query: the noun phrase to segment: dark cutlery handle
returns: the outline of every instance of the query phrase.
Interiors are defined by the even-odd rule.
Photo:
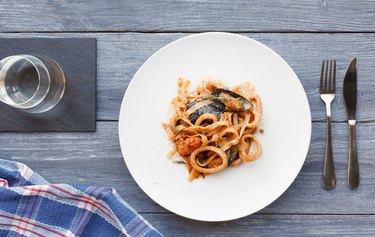
[[[323,187],[328,190],[333,189],[336,187],[336,179],[334,167],[333,154],[332,150],[331,133],[331,119],[328,115],[327,120],[326,138],[326,142],[325,157],[323,167]]]
[[[356,143],[356,135],[355,124],[349,124],[349,148],[348,169],[348,185],[350,189],[354,189],[358,187],[359,185],[359,170],[357,154]]]

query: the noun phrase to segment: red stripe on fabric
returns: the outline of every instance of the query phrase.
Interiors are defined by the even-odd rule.
[[[88,201],[83,201],[90,204],[94,203],[105,209],[108,213],[105,212],[101,209],[98,206],[94,205],[96,207],[109,217],[115,222],[117,223],[117,221],[113,218],[112,214],[113,215],[112,211],[105,206],[100,203],[95,201],[88,197],[86,197],[82,195],[75,194],[61,188],[51,184],[49,186],[54,188],[62,192],[70,195],[76,197],[80,198],[79,200],[85,199]]]
[[[110,215],[101,209],[100,206],[95,205],[95,203],[93,203],[90,199],[90,202],[88,202],[84,200],[72,198],[67,197],[63,197],[52,192],[38,189],[25,187],[26,186],[23,186],[19,187],[27,190],[32,191],[39,193],[43,193],[42,192],[50,194],[56,197],[70,200],[74,200],[75,201],[87,203],[92,205],[96,207],[100,210],[106,215],[113,221],[116,222],[116,220]]]
[[[31,212],[30,210],[30,215],[26,217],[31,218],[33,213],[34,213],[34,211],[37,206],[38,202],[39,202],[41,197],[40,196],[37,198],[35,198],[34,203],[33,201]]]
[[[130,233],[138,227],[141,223],[142,222],[138,222],[136,225],[131,227],[129,231],[129,233]]]
[[[1,214],[0,213],[0,217],[8,218],[9,219],[13,220],[17,220],[21,222],[29,224],[40,228],[51,232],[60,236],[64,237],[65,235],[58,232],[54,230],[50,229],[47,228],[41,225],[39,225],[35,223],[30,222],[26,220],[24,220],[20,218],[8,216]]]
[[[46,236],[37,233],[31,230],[23,228],[19,226],[11,224],[4,224],[0,223],[0,226],[14,227],[20,229],[24,231],[26,231],[41,237],[45,237]]]
[[[85,219],[87,222],[88,220],[86,220],[87,216],[91,213],[91,212],[85,209],[85,211],[81,214],[79,218],[75,224],[76,228],[77,227],[76,229],[80,227]],[[103,188],[96,187],[96,188],[92,189],[94,190],[88,191],[89,196],[90,195],[94,194],[97,190],[102,189]],[[99,194],[101,198],[102,194],[103,195],[101,190]],[[88,204],[85,204],[85,208],[86,206]]]
[[[26,198],[24,205],[24,207],[20,215],[18,216],[24,217],[25,213],[26,213],[27,209],[28,206],[31,201],[30,199],[32,198],[28,198],[24,196],[23,195],[22,199],[25,198]]]
[[[94,202],[96,201],[82,195],[75,194],[61,188],[54,185],[48,185],[62,192],[70,195],[75,197],[79,197],[80,199],[83,198],[93,202]],[[103,205],[99,203],[97,204],[101,206],[104,208],[104,209],[111,213],[111,210],[110,210]]]
[[[8,186],[8,182],[6,180],[0,179],[0,183],[4,184],[1,186],[6,187]]]
[[[54,188],[62,192],[70,195],[76,197],[80,198],[79,201],[81,201],[81,200],[84,202],[89,203],[93,205],[92,202],[96,203],[97,202],[94,202],[96,201],[82,195],[75,194],[73,193],[56,186],[52,184],[49,184],[49,186]],[[94,205],[96,207],[100,210],[106,215],[113,221],[119,225],[119,224],[116,219],[115,221],[115,216],[112,211],[105,206],[100,203],[97,203],[97,204],[104,208],[105,210],[109,212],[109,214],[105,212],[101,209],[98,206]],[[86,201],[81,199],[83,198],[89,201]],[[120,228],[121,230],[121,225]]]
[[[141,232],[142,234],[142,232],[146,227],[147,229],[147,225],[146,224],[133,236],[138,236]]]
[[[86,205],[87,205],[85,202],[84,209],[84,210],[82,214],[79,214],[81,215],[77,218],[80,218],[75,222],[77,223],[73,223],[72,222],[71,227],[77,227],[74,230],[75,233],[77,230],[81,225],[81,224],[86,217],[90,212],[91,211],[86,210]],[[88,194],[94,193],[98,188],[94,188],[94,189],[88,192]]]

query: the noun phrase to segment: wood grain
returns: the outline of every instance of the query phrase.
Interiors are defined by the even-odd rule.
[[[333,122],[341,122],[346,120],[346,112],[342,95],[342,85],[347,65],[353,56],[358,58],[358,105],[357,118],[361,121],[375,121],[375,93],[375,84],[372,80],[375,69],[375,34],[278,34],[263,34],[254,33],[244,35],[256,39],[273,49],[284,58],[296,73],[304,87],[309,100],[313,121],[323,121],[325,117],[325,110],[318,92],[321,63],[323,59],[337,59],[337,95],[333,103]],[[131,33],[98,33],[38,34],[0,34],[1,37],[96,37],[98,50],[97,55],[97,120],[117,120],[124,92],[133,76],[140,66],[158,49],[172,41],[187,35],[188,34],[153,34]]]
[[[339,215],[274,215],[256,214],[234,221],[213,223],[193,221],[170,214],[142,214],[147,219],[162,233],[167,237],[172,236],[186,237],[195,236],[209,237],[224,236],[238,237],[249,236],[258,236],[262,237],[277,236],[288,237],[292,236],[296,237],[305,236],[374,236],[375,232],[373,225],[375,221],[375,217],[366,215],[345,216]]]
[[[166,236],[374,236],[375,206],[375,178],[374,174],[375,140],[375,118],[373,73],[375,69],[375,2],[371,0],[363,1],[326,0],[316,1],[280,1],[212,0],[118,1],[71,1],[67,0],[55,1],[44,0],[32,1],[21,0],[17,1],[0,1],[0,37],[97,37],[97,133],[1,133],[0,138],[0,156],[25,163],[54,183],[77,183],[116,187],[120,195]],[[123,160],[118,141],[117,121],[122,98],[131,79],[143,62],[161,47],[189,33],[206,31],[226,31],[243,33],[267,45],[281,55],[295,71],[304,87],[309,100],[313,121],[312,139],[309,152],[303,168],[295,181],[283,195],[272,204],[256,214],[235,221],[214,223],[192,221],[172,214],[155,203],[140,189],[132,178]],[[318,81],[322,59],[336,59],[338,63],[337,74],[337,96],[333,105],[333,143],[338,188],[329,192],[321,187],[321,174],[324,150],[325,124],[321,122],[325,117],[323,104],[318,95]],[[346,184],[347,145],[348,139],[345,110],[342,95],[342,81],[347,64],[354,56],[358,57],[359,92],[358,97],[358,118],[361,122],[357,128],[358,152],[361,174],[361,184],[359,190],[351,191]]]
[[[320,1],[313,1],[305,0],[296,2],[291,0],[276,2],[272,0],[254,1],[239,0],[235,1],[225,0],[221,1],[209,0],[190,0],[140,1],[129,0],[121,1],[117,0],[112,2],[90,0],[86,1],[50,1],[46,0],[32,1],[23,0],[19,1],[0,1],[0,32],[39,31],[143,31],[149,32],[159,31],[187,31],[191,32],[204,31],[224,31],[301,32],[309,31],[316,32],[337,32],[344,31],[367,32],[375,30],[373,22],[375,15],[374,9],[375,5],[374,1],[347,1],[343,0],[333,1],[324,0]]]
[[[97,133],[3,133],[0,138],[0,157],[6,157],[12,160],[23,162],[28,165],[47,179],[55,183],[78,183],[101,186],[112,186],[137,210],[141,212],[167,212],[151,200],[136,184],[127,170],[121,154],[118,139],[117,122],[98,122]],[[260,213],[297,214],[375,214],[375,188],[374,164],[375,139],[373,135],[375,131],[375,123],[359,123],[357,129],[358,153],[361,176],[361,182],[358,190],[350,190],[346,183],[346,169],[348,153],[348,129],[346,124],[336,123],[332,125],[333,150],[337,179],[337,189],[328,192],[322,188],[321,179],[324,150],[325,123],[314,123],[312,129],[312,138],[309,152],[304,165],[296,180],[282,196],[268,207],[260,211]],[[275,159],[282,159],[282,157],[275,157]]]

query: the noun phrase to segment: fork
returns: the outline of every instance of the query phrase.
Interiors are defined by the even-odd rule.
[[[331,136],[331,103],[335,97],[336,65],[336,60],[325,60],[322,64],[321,74],[320,79],[320,95],[321,99],[325,102],[326,106],[327,119],[326,140],[326,145],[324,162],[323,167],[323,187],[328,190],[336,188],[336,180],[334,167],[332,147]]]

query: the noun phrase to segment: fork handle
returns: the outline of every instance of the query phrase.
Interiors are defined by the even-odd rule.
[[[348,169],[348,185],[350,189],[354,189],[358,187],[359,185],[359,171],[357,155],[356,142],[356,137],[355,122],[349,124],[349,148]]]
[[[325,157],[323,167],[323,187],[328,190],[333,189],[336,187],[336,180],[334,167],[333,156],[332,148],[331,135],[331,117],[327,115],[327,121],[326,138],[326,142]]]

